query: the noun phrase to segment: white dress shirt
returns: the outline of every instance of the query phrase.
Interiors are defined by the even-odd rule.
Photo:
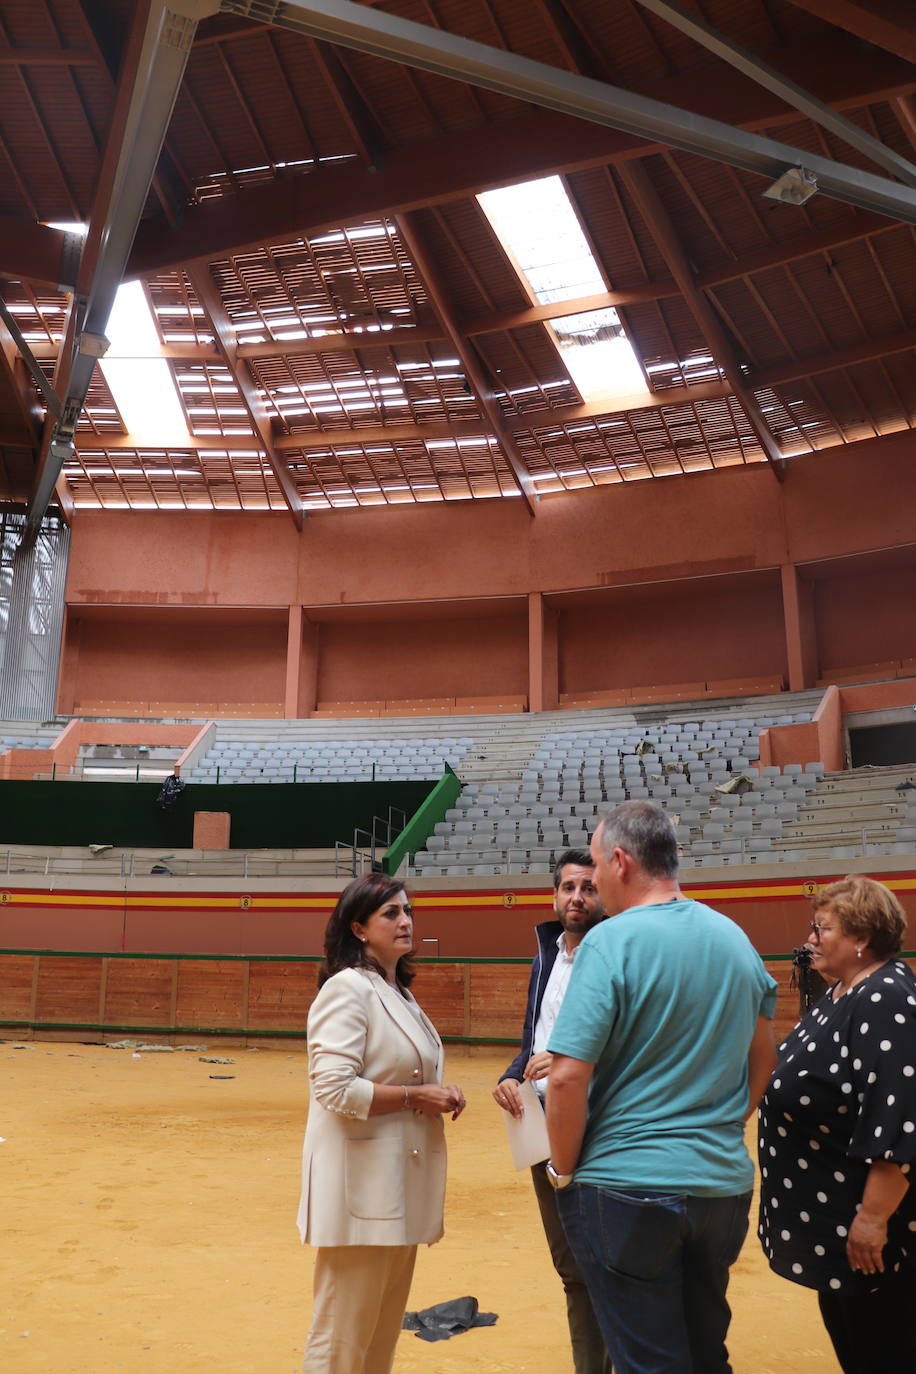
[[[544,992],[532,1042],[532,1057],[546,1050],[567,990],[578,945],[568,952],[566,944],[566,931],[557,937],[558,954],[552,969]],[[533,1081],[533,1086],[542,1100],[546,1094],[547,1076]]]

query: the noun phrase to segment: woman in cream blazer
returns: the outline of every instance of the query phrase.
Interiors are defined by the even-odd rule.
[[[412,913],[401,883],[378,873],[356,879],[342,893],[326,930],[324,980],[308,1016],[308,1042],[311,1097],[303,1151],[301,1196],[298,1223],[302,1240],[316,1247],[313,1318],[304,1363],[305,1374],[389,1374],[407,1300],[418,1243],[433,1243],[442,1236],[446,1164],[443,1114],[459,1115],[465,1103],[460,1088],[442,1085],[443,1052],[439,1036],[408,990],[412,977]]]

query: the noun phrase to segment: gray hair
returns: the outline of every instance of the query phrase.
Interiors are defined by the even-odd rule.
[[[677,878],[678,869],[677,836],[671,820],[660,806],[649,801],[634,800],[624,802],[599,818],[600,829],[599,842],[605,858],[610,859],[616,847],[626,851],[647,876],[654,878]]]

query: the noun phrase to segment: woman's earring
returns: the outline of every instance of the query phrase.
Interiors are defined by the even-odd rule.
[[[862,951],[861,947],[857,947],[857,957],[860,958],[862,957]]]

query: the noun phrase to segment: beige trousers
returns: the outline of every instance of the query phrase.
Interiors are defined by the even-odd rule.
[[[317,1248],[312,1321],[304,1357],[303,1374],[390,1374],[416,1259],[417,1246],[350,1246]]]

